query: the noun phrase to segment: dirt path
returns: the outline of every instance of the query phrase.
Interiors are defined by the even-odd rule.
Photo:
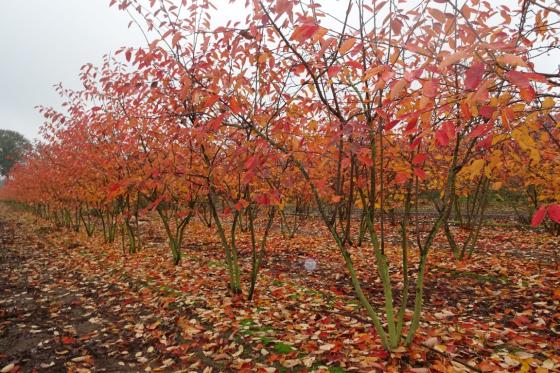
[[[118,284],[109,283],[102,278],[88,278],[77,268],[61,268],[59,264],[65,261],[66,250],[44,250],[43,242],[36,242],[34,237],[25,235],[20,223],[0,214],[0,371],[44,371],[59,372],[64,371],[87,372],[91,371],[108,372],[144,371],[148,366],[161,362],[161,370],[165,370],[169,357],[161,354],[155,347],[159,341],[136,324],[140,320],[149,324],[154,314]],[[78,249],[69,246],[68,250]]]

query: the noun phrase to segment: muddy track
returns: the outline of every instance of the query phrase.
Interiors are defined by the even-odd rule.
[[[78,269],[58,268],[55,263],[64,263],[65,250],[44,250],[44,243],[34,241],[33,237],[24,235],[20,225],[0,216],[0,369],[10,370],[10,366],[25,372],[39,371],[62,372],[72,371],[79,372],[114,372],[143,371],[151,363],[163,361],[169,357],[159,353],[157,347],[158,341],[140,330],[129,327],[137,321],[149,322],[154,314],[140,302],[129,298],[123,305],[125,290],[114,284],[108,283],[99,278],[85,276]]]

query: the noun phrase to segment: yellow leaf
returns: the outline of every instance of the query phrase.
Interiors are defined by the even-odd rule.
[[[463,171],[465,173],[472,179],[480,175],[481,175],[482,168],[483,168],[485,164],[485,160],[481,159],[478,159],[473,161],[470,165],[464,168]]]
[[[445,352],[446,350],[446,346],[441,344],[439,344],[434,346],[434,349],[440,352]]]
[[[530,151],[530,155],[529,155],[532,162],[539,164],[541,159],[540,153],[537,149],[533,148],[531,148]]]
[[[527,151],[530,149],[535,147],[535,143],[534,141],[530,136],[527,127],[523,126],[524,127],[519,127],[512,131],[512,136],[517,143],[518,143],[522,150]]]
[[[551,97],[547,97],[543,100],[542,107],[544,110],[548,110],[554,107],[555,106],[555,102],[553,98]]]

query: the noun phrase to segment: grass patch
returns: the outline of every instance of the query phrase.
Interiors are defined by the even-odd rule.
[[[273,349],[276,353],[281,354],[287,354],[295,350],[291,345],[286,344],[282,342],[278,342],[274,345]]]
[[[485,275],[470,271],[461,271],[453,269],[446,268],[440,267],[434,267],[438,269],[437,270],[448,273],[454,278],[464,277],[471,278],[483,283],[489,282],[492,283],[497,283],[505,285],[509,284],[510,280],[505,276]]]

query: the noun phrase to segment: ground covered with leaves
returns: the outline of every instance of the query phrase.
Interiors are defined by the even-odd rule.
[[[58,228],[29,214],[16,211],[0,204],[0,372],[32,371],[109,372],[140,371],[247,371],[397,372],[462,371],[558,371],[560,367],[560,259],[555,241],[535,233],[498,226],[485,227],[478,251],[469,261],[456,262],[445,248],[445,240],[440,236],[432,254],[426,280],[426,299],[421,328],[413,345],[390,353],[385,352],[354,297],[341,260],[333,249],[326,233],[311,222],[294,239],[283,239],[279,232],[273,232],[254,302],[229,296],[221,248],[212,231],[195,221],[187,233],[184,261],[178,266],[172,266],[162,232],[154,222],[145,227],[145,248],[141,253],[125,257],[117,244],[107,245],[83,235]],[[382,300],[380,282],[373,273],[373,254],[365,247],[352,250],[366,290],[379,306]],[[306,268],[305,260],[313,260],[317,268]],[[394,268],[393,278],[399,279],[399,268]]]

